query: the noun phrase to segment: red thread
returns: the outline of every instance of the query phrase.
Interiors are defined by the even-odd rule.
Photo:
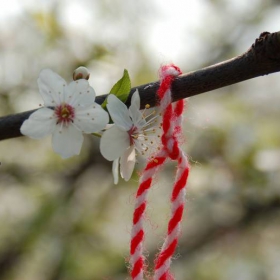
[[[189,171],[189,169],[185,169],[180,179],[175,183],[172,194],[172,201],[174,201],[177,197],[182,188],[182,185],[185,185],[188,177]]]
[[[145,210],[146,206],[146,202],[144,202],[144,203],[140,205],[137,209],[135,209],[133,221],[134,224],[136,224],[139,220],[143,214]]]
[[[177,244],[177,240],[174,240],[167,249],[161,252],[156,262],[155,269],[157,269],[161,267],[164,263],[174,252],[176,248]]]
[[[163,121],[162,130],[163,130],[161,140],[162,144],[162,148],[155,157],[148,162],[141,176],[138,190],[136,196],[136,201],[133,219],[133,223],[131,236],[130,253],[130,260],[131,270],[130,274],[133,280],[144,280],[144,275],[145,265],[143,253],[143,243],[145,235],[143,225],[145,211],[146,207],[148,190],[150,189],[153,180],[159,169],[164,163],[166,159],[176,160],[178,164],[176,172],[176,176],[170,201],[172,204],[172,214],[168,226],[167,235],[161,250],[155,262],[154,275],[154,280],[161,280],[174,279],[170,272],[171,259],[175,251],[177,245],[180,232],[180,225],[184,209],[185,189],[189,172],[189,166],[187,158],[180,147],[178,138],[181,134],[182,115],[184,107],[184,101],[180,100],[172,105],[171,85],[175,78],[181,74],[181,70],[175,65],[167,65],[161,67],[160,72],[161,83],[157,93],[159,97],[160,101],[159,105],[162,111],[162,117]]]
[[[149,178],[149,179],[142,183],[139,188],[137,192],[137,196],[139,196],[146,190],[150,187],[152,180],[152,178]]]
[[[176,209],[176,211],[171,219],[170,219],[168,227],[168,234],[171,234],[175,227],[182,218],[184,207],[185,206],[181,205]]]
[[[131,252],[129,253],[133,254],[135,253],[135,249],[138,247],[135,245],[139,244],[139,241],[143,239],[144,233],[143,229],[142,231],[141,229],[138,234],[132,239],[131,244]]]
[[[139,274],[143,268],[144,263],[143,258],[139,258],[135,264],[131,273],[131,276],[133,280],[138,274],[139,276]]]

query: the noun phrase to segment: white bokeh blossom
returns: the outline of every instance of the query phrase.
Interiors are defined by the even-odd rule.
[[[107,101],[107,108],[114,123],[111,127],[104,132],[101,138],[100,145],[101,154],[108,160],[113,162],[113,168],[114,183],[117,184],[120,170],[121,177],[126,181],[130,179],[135,166],[137,155],[150,156],[157,150],[161,148],[159,147],[160,139],[160,132],[161,126],[160,122],[161,118],[156,109],[148,109],[150,105],[146,105],[146,109],[141,111],[140,108],[140,97],[137,89],[132,96],[131,101],[131,105],[128,110],[125,104],[118,99],[115,95],[109,95]]]
[[[79,154],[83,141],[83,133],[93,133],[104,129],[109,120],[108,114],[99,104],[95,103],[95,94],[94,90],[85,79],[81,79],[74,81],[67,85],[64,79],[50,69],[43,69],[40,74],[38,80],[39,91],[44,101],[44,106],[33,113],[25,120],[20,129],[21,133],[35,139],[39,139],[52,134],[52,145],[55,152],[61,155],[61,157],[66,158]]]

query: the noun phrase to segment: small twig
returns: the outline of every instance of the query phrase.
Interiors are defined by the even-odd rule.
[[[250,79],[280,71],[280,31],[275,33],[263,32],[247,52],[241,55],[226,61],[195,71],[179,76],[174,82],[172,86],[173,96],[173,101],[189,97],[244,81]],[[12,115],[5,116],[0,118],[0,140],[8,139],[22,136],[19,130],[24,120],[28,118],[30,114],[38,109],[34,110]],[[133,88],[126,103],[129,107],[132,93],[138,88],[141,100],[141,109],[148,103],[152,108],[157,104],[156,93],[159,86],[159,81],[150,83]],[[96,97],[96,101],[99,105],[104,101],[108,94]]]

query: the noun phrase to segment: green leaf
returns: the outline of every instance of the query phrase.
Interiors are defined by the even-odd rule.
[[[127,70],[125,69],[122,77],[112,88],[110,91],[110,94],[114,94],[116,96],[124,103],[125,103],[127,99],[131,89],[131,83],[129,75]],[[101,106],[105,109],[107,104],[107,97],[106,99],[102,104]]]

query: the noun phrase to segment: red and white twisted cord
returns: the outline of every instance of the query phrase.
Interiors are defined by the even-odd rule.
[[[179,146],[178,136],[180,136],[181,131],[182,115],[184,106],[184,102],[181,100],[172,105],[171,86],[173,81],[181,72],[179,68],[173,65],[162,66],[160,74],[161,82],[160,87],[157,93],[160,99],[160,106],[163,118],[163,133],[161,138],[163,147],[152,160],[149,161],[140,178],[140,184],[136,196],[135,208],[133,218],[133,223],[131,236],[130,257],[131,276],[133,280],[144,280],[144,275],[145,265],[143,253],[144,229],[143,224],[147,201],[147,195],[153,179],[159,168],[165,162],[168,157],[178,162],[175,181],[171,198],[172,208],[172,214],[168,226],[167,236],[160,252],[155,262],[155,268],[154,279],[157,280],[173,279],[170,273],[170,269],[171,259],[175,251],[180,233],[180,226],[184,209],[185,193],[185,186],[187,181],[189,170],[189,164],[186,156]]]

